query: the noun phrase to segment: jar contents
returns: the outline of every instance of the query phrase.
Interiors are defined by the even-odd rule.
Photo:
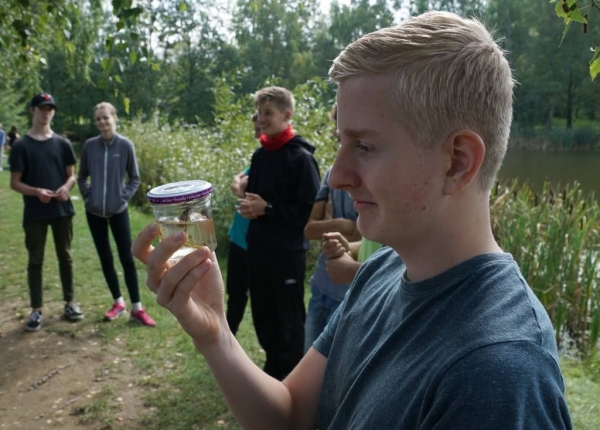
[[[160,228],[160,240],[172,235],[180,231],[186,232],[187,237],[186,243],[172,256],[172,259],[179,259],[196,249],[206,246],[213,252],[217,244],[213,221],[199,214],[190,214],[189,220],[185,223],[183,219],[163,220],[160,219],[156,221]]]
[[[147,196],[153,210],[156,221],[160,229],[159,238],[162,240],[172,235],[182,231],[186,233],[187,239],[184,245],[171,256],[170,260],[178,260],[197,249],[207,246],[212,252],[216,249],[217,243],[210,203],[212,188],[211,184],[205,181],[197,180],[192,180],[166,184],[152,189]]]

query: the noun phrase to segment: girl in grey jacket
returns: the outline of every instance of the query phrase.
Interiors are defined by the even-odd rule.
[[[85,203],[87,221],[99,256],[104,276],[114,300],[112,307],[105,313],[105,320],[112,321],[126,312],[126,304],[121,294],[108,234],[109,226],[113,235],[124,272],[125,282],[133,305],[129,320],[148,326],[155,326],[155,321],[146,313],[141,304],[137,274],[133,257],[131,253],[131,237],[128,204],[139,187],[139,171],[133,143],[128,139],[116,133],[117,112],[114,106],[106,101],[95,106],[94,111],[96,124],[101,134],[86,141],[82,150],[78,180],[79,188]]]

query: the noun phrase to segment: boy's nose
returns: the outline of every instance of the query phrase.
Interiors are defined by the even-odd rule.
[[[329,186],[334,189],[347,189],[356,187],[360,183],[351,155],[346,152],[341,146],[337,154],[332,167],[328,181]]]

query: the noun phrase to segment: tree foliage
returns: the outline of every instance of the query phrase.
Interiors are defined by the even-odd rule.
[[[573,22],[580,24],[584,33],[588,33],[589,29],[589,11],[600,15],[600,3],[597,3],[597,0],[589,0],[589,3],[585,1],[571,0],[550,0],[550,3],[556,3],[555,9],[556,15],[564,19],[565,25],[563,33],[563,40]],[[592,80],[594,80],[600,72],[600,44],[590,48],[593,53],[592,57],[589,63],[589,71]],[[596,43],[600,43],[600,39],[596,38]]]
[[[345,46],[363,34],[397,23],[399,18],[432,9],[447,10],[466,16],[477,16],[493,28],[507,51],[518,82],[515,92],[515,126],[523,129],[552,128],[557,117],[564,118],[565,127],[571,129],[576,121],[597,119],[600,102],[600,89],[589,78],[587,64],[580,60],[589,54],[590,40],[600,40],[600,26],[590,25],[586,34],[580,31],[565,32],[563,24],[556,17],[554,6],[566,3],[559,1],[551,8],[520,0],[365,0],[333,1],[329,10],[323,13],[317,0],[239,0],[225,3],[212,0],[110,0],[55,0],[47,2],[28,0],[6,0],[0,12],[0,42],[3,52],[0,62],[5,75],[0,84],[0,103],[10,88],[21,112],[33,93],[42,90],[53,92],[60,107],[53,127],[79,141],[95,131],[92,119],[92,107],[101,100],[113,102],[124,119],[157,120],[162,124],[214,124],[221,120],[216,95],[224,79],[230,88],[235,88],[232,101],[249,103],[248,95],[267,83],[294,88],[316,78],[325,79],[333,60]],[[583,6],[583,1],[568,0],[569,11],[565,19],[582,26],[578,12],[585,20],[593,8]],[[327,99],[334,99],[335,87],[325,85]]]

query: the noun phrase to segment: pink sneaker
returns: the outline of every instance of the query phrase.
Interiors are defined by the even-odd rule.
[[[143,325],[152,327],[156,326],[156,324],[154,320],[146,313],[144,309],[142,309],[138,311],[132,311],[130,315],[130,322],[135,322]]]
[[[111,321],[117,318],[126,312],[126,307],[115,302],[109,311],[105,313],[104,318],[105,316],[105,320]]]

